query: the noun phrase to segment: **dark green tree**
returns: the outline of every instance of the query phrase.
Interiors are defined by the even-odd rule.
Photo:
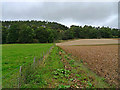
[[[33,41],[34,34],[34,30],[31,28],[29,27],[31,26],[26,26],[26,25],[22,27],[22,29],[19,34],[19,39],[18,39],[20,43],[32,43]]]
[[[20,30],[17,24],[11,24],[13,25],[9,26],[8,30],[8,34],[6,38],[6,42],[9,43],[17,43],[19,35],[19,32]]]
[[[40,27],[35,30],[36,40],[37,38],[40,43],[44,43],[48,42],[48,33],[46,29],[47,28],[41,27]]]
[[[2,37],[2,42],[3,44],[7,43],[6,40],[8,32],[7,28],[6,28],[2,26],[2,35],[1,33]]]
[[[55,40],[57,36],[57,32],[56,31],[51,29],[47,29],[48,37],[48,42],[51,43],[55,41],[53,40]]]

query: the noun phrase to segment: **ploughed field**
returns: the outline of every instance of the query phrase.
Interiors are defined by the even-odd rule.
[[[104,42],[101,42],[101,39],[98,39],[98,42],[96,38],[95,40],[93,39],[88,40],[84,39],[86,40],[76,40],[75,43],[74,41],[66,42],[58,44],[56,45],[59,45],[62,49],[68,53],[70,53],[74,56],[75,56],[80,59],[79,60],[83,61],[83,63],[86,63],[89,68],[93,71],[97,73],[99,75],[105,78],[105,79],[109,84],[113,85],[113,84],[117,85],[119,84],[118,75],[118,45],[112,45],[113,43],[114,41],[114,44],[118,42],[118,41],[115,40],[115,41],[112,39],[107,39],[102,41]],[[108,45],[108,43],[111,44],[111,45]],[[77,41],[79,42],[77,43],[76,41]],[[111,43],[109,42],[112,41]],[[105,45],[102,44],[107,44]],[[91,44],[90,42],[91,40]],[[96,46],[95,44],[96,42]],[[83,42],[85,43],[82,43]],[[78,45],[79,44],[81,45]]]
[[[118,44],[118,40],[116,39],[80,39],[78,40],[72,40],[67,42],[57,43],[57,45],[94,45],[107,44],[114,44],[112,45],[117,44]]]

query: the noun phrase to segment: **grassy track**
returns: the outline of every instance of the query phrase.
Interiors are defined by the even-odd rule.
[[[55,85],[51,82],[53,82],[52,79],[53,81],[53,76],[52,72],[59,68],[60,69],[64,68],[63,63],[60,61],[61,57],[58,52],[59,52],[58,47],[55,47],[52,51],[48,57],[47,59],[46,57],[45,62],[43,59],[43,63],[42,61],[39,66],[34,70],[36,71],[33,70],[35,74],[33,75],[31,75],[27,76],[32,78],[28,78],[29,80],[29,82],[24,84],[22,87],[23,88],[48,88],[52,86],[50,85]],[[31,74],[33,73],[32,71]]]

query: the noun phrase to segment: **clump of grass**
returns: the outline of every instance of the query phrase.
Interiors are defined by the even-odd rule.
[[[69,64],[74,64],[75,60],[74,61],[73,59],[69,61]]]
[[[87,88],[92,88],[93,86],[91,82],[89,81],[87,81],[87,86],[88,84]]]
[[[72,56],[73,55],[69,53],[68,56]]]
[[[70,88],[70,85],[61,85],[57,86],[58,89],[62,88],[63,89]]]
[[[80,60],[82,64],[83,62],[82,58],[81,60]]]
[[[68,56],[66,55],[64,55],[64,58],[68,60]]]

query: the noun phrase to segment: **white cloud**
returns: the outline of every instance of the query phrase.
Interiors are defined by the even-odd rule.
[[[118,27],[118,15],[111,15],[113,16],[109,16],[107,20],[100,25],[104,25],[109,26],[111,27],[114,27],[115,29],[115,26]]]
[[[37,20],[41,20],[54,21],[59,22],[68,26],[73,25],[71,24],[78,25],[82,25],[82,26],[86,24],[86,25],[101,26],[105,25],[103,26],[116,27],[117,29],[118,25],[118,16],[117,18],[118,12],[118,3],[116,2],[65,2],[67,3],[63,2],[3,2],[2,9],[3,20],[33,20],[31,19]]]
[[[1,2],[118,2],[120,0],[1,0]]]

